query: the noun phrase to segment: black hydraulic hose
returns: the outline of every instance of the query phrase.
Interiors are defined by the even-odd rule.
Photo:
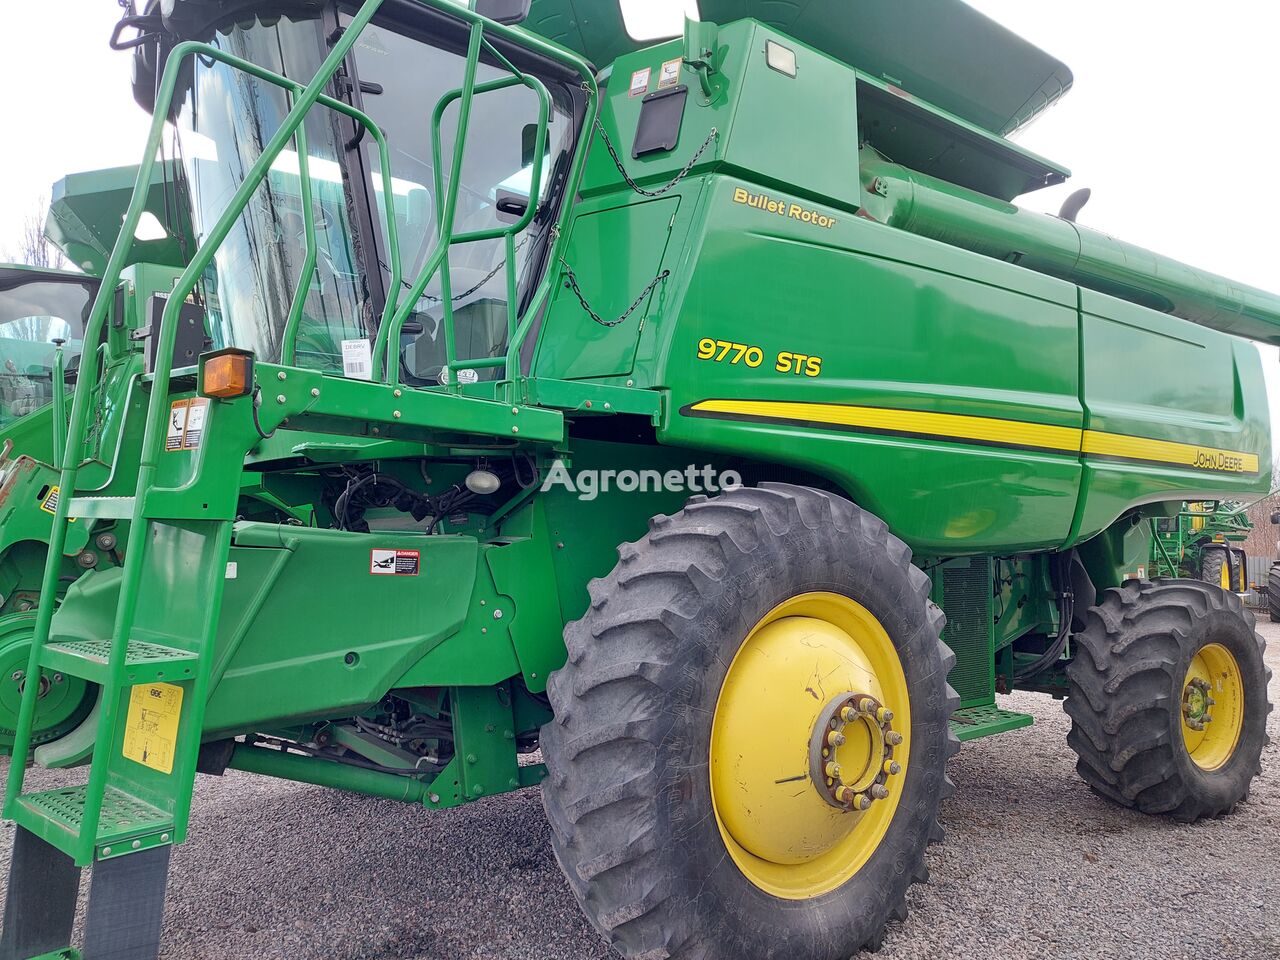
[[[1059,607],[1060,623],[1059,632],[1052,645],[1037,660],[1014,672],[1014,682],[1024,682],[1041,674],[1059,660],[1069,641],[1074,613],[1074,596],[1066,579],[1061,557],[1055,565],[1055,578],[1058,582],[1060,601]]]

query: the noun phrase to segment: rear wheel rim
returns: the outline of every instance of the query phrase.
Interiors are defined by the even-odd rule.
[[[838,888],[859,872],[883,841],[901,799],[910,752],[910,707],[905,676],[896,648],[879,620],[860,604],[840,594],[805,593],[776,606],[750,631],[727,671],[714,714],[709,757],[712,801],[721,838],[739,870],[756,887],[782,899],[800,900],[821,896]]]
[[[1182,731],[1184,744],[1193,762],[1202,770],[1213,771],[1225,765],[1234,754],[1242,733],[1244,720],[1244,689],[1242,673],[1234,655],[1223,644],[1211,643],[1201,648],[1193,658],[1185,677],[1182,696]]]

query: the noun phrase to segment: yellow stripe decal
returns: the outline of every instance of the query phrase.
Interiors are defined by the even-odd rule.
[[[1260,464],[1258,455],[1203,446],[1092,431],[1085,431],[1083,450],[1086,455],[1102,456],[1161,463],[1208,471],[1234,473],[1258,473]]]
[[[835,404],[777,401],[727,400],[704,400],[685,408],[690,414],[764,421],[796,423],[1024,448],[1166,464],[1199,470],[1233,473],[1258,473],[1260,460],[1256,454],[1066,427],[977,416]]]

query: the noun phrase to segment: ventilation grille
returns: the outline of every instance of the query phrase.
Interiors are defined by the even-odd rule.
[[[957,660],[948,680],[961,696],[963,706],[993,703],[995,692],[992,610],[993,588],[990,558],[973,558],[965,565],[963,561],[943,569],[943,608],[948,621],[942,637],[955,653]]]

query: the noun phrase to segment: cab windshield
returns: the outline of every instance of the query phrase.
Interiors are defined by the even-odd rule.
[[[339,89],[386,133],[392,188],[387,194],[377,142],[349,118],[317,105],[304,124],[317,250],[316,271],[307,283],[294,363],[334,374],[343,374],[342,341],[371,336],[390,295],[402,304],[412,280],[436,250],[442,198],[437,196],[430,120],[439,100],[463,84],[465,55],[446,38],[415,35],[391,18],[366,28],[346,66]],[[215,345],[248,348],[265,361],[280,361],[282,340],[307,248],[297,140],[277,160],[220,250],[201,287]],[[204,238],[290,108],[287,92],[220,63],[197,60],[179,117],[180,151],[196,232]],[[476,95],[460,179],[454,236],[517,223],[529,199],[539,99],[528,87],[520,85]],[[449,262],[458,358],[475,360],[506,354],[509,292],[505,243],[500,239],[453,247]],[[335,8],[327,15],[284,17],[228,24],[211,39],[219,48],[304,84],[311,80],[328,51],[328,39],[347,17]],[[399,348],[403,381],[424,386],[444,382],[442,277],[438,272],[412,310]],[[554,103],[543,167],[544,188],[573,147],[575,86],[543,76]],[[517,298],[523,298],[538,280],[556,201],[541,189],[538,215],[516,241]],[[441,126],[442,178],[446,183],[457,131],[457,103],[445,112]],[[384,223],[393,215],[400,247],[403,280],[399,291],[391,291],[390,246]],[[501,64],[480,62],[478,83],[510,75]],[[465,373],[464,379],[490,379],[495,373]]]
[[[67,370],[75,366],[83,344],[83,332],[97,289],[96,281],[30,279],[21,271],[4,271],[0,278],[0,429],[52,402],[55,340],[65,341],[64,353]]]

